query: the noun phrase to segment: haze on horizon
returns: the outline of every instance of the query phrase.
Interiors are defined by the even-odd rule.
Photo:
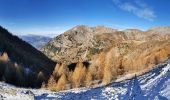
[[[170,12],[169,8],[170,2],[169,0],[160,1],[160,0],[107,0],[0,0],[0,25],[6,28],[13,33],[18,35],[29,34],[43,35],[60,34],[68,29],[73,27],[77,25],[84,25],[93,26],[102,25],[114,28],[121,29],[134,28],[138,28],[144,30],[146,30],[152,27],[161,26],[170,26]]]

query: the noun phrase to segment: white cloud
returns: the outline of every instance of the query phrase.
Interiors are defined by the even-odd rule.
[[[154,11],[145,3],[140,0],[136,0],[135,2],[126,2],[128,1],[124,2],[122,1],[124,0],[113,0],[114,4],[119,7],[119,8],[123,10],[131,13],[137,16],[148,20],[153,21],[156,16]]]

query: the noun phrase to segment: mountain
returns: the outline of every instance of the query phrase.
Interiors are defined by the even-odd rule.
[[[64,100],[71,99],[120,99],[124,100],[129,99],[146,100],[151,99],[165,100],[170,99],[168,89],[169,91],[170,60],[170,27],[159,27],[150,29],[146,31],[141,31],[137,29],[129,29],[121,31],[101,26],[94,27],[82,26],[77,26],[56,37],[48,43],[45,47],[41,49],[49,58],[48,58],[29,44],[14,36],[0,26],[0,64],[0,79],[8,83],[11,83],[15,85],[32,87],[41,86],[41,85],[46,89],[30,89],[18,88],[4,83],[0,83],[0,98],[4,99],[5,98],[11,99],[11,97],[18,99],[24,98],[25,99],[60,99]],[[70,89],[66,91],[56,92],[52,92],[48,90],[56,91]],[[51,60],[60,62],[57,64]],[[47,82],[42,84],[42,82]]]
[[[23,35],[19,36],[21,39],[29,43],[35,47],[35,48],[40,49],[52,39],[53,38],[45,36],[35,35],[30,34],[26,35]]]
[[[42,52],[54,61],[61,62],[56,67],[48,83],[49,88],[53,90],[61,90],[80,87],[87,86],[93,86],[101,83],[106,85],[118,78],[118,77],[127,75],[127,74],[136,72],[145,71],[136,75],[140,75],[149,71],[153,69],[155,65],[162,63],[170,57],[170,27],[158,27],[150,29],[146,31],[142,31],[137,29],[129,29],[121,31],[114,29],[109,28],[102,26],[93,27],[85,26],[76,26],[53,39],[41,49]],[[57,86],[50,85],[51,83],[55,83],[53,80],[57,81]],[[62,85],[65,84],[65,86]]]
[[[5,58],[10,60],[5,60],[1,59],[0,63],[1,73],[2,73],[0,76],[3,78],[0,78],[1,79],[6,82],[21,86],[35,87],[36,86],[40,87],[40,85],[43,84],[36,81],[40,75],[45,77],[40,81],[47,81],[49,76],[52,72],[55,65],[55,62],[54,62],[49,59],[42,53],[38,50],[36,49],[26,42],[22,40],[16,36],[12,35],[12,34],[2,27],[0,27],[0,50],[1,54],[3,53],[0,58]],[[17,81],[17,78],[18,80],[20,76],[23,80],[24,81],[20,80]],[[21,84],[24,82],[26,82],[25,84]],[[35,85],[36,84],[38,85]]]
[[[74,63],[80,61],[86,61],[90,60],[93,55],[107,48],[108,48],[117,42],[118,43],[124,41],[128,42],[132,41],[138,44],[139,43],[145,43],[151,41],[158,41],[167,40],[170,36],[170,30],[169,32],[170,27],[161,27],[153,28],[147,31],[143,31],[136,29],[128,29],[123,31],[119,31],[115,29],[108,28],[103,26],[92,27],[81,25],[83,26],[77,26],[67,31],[53,39],[42,48],[41,51],[51,59],[55,61],[71,63]]]
[[[65,61],[70,63],[74,63],[79,61],[80,60],[86,60],[88,56],[90,53],[94,53],[99,51],[107,46],[112,43],[113,38],[119,38],[119,36],[114,36],[114,34],[109,34],[116,32],[116,30],[109,28],[108,28],[101,26],[95,27],[81,26],[77,26],[67,31],[53,39],[41,49],[41,51],[54,61],[58,61],[63,62]],[[101,41],[100,40],[100,39],[104,41],[103,42]],[[102,33],[106,33],[105,35]],[[121,34],[120,32],[119,34]],[[124,38],[123,36],[122,38]],[[107,38],[108,37],[110,38]]]
[[[30,89],[18,88],[4,83],[0,83],[1,90],[0,91],[0,99],[17,99],[32,100],[49,99],[66,100],[70,99],[77,100],[81,100],[79,99],[86,100],[94,99],[101,100],[129,100],[169,100],[170,98],[170,90],[169,92],[170,86],[170,61],[168,60],[164,63],[162,63],[158,65],[153,69],[147,73],[144,74],[140,76],[135,76],[135,73],[133,73],[129,74],[124,77],[121,77],[114,82],[106,86],[95,87],[91,88],[82,88],[69,90],[58,92],[53,92],[43,89]]]

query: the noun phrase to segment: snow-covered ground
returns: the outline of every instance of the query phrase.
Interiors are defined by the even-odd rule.
[[[107,86],[94,88],[87,88],[75,89],[59,92],[51,92],[47,90],[39,89],[31,89],[17,88],[13,86],[4,83],[0,83],[0,100],[3,99],[7,99],[26,100],[30,100],[34,99],[39,100],[45,99],[46,100],[73,100],[90,100],[88,99],[97,100],[170,100],[170,61],[165,62],[167,63],[161,64],[156,67],[151,71],[146,74],[139,76],[129,80],[125,80],[120,82],[115,82]]]

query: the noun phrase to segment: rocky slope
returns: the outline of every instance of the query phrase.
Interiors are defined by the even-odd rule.
[[[116,79],[117,77],[126,75],[133,72],[138,72],[142,70],[146,72],[152,69],[156,65],[165,61],[170,55],[170,27],[159,27],[150,29],[147,31],[142,31],[135,29],[129,29],[122,31],[120,31],[102,26],[94,27],[82,26],[78,26],[69,30],[57,37],[50,41],[41,51],[53,60],[61,62],[60,67],[55,69],[51,78],[51,80],[56,80],[58,88],[60,84],[67,84],[59,89],[68,89],[76,87],[87,86],[92,86],[99,83],[108,84],[112,81]],[[64,87],[68,84],[70,84],[70,87]],[[83,64],[88,61],[89,65]],[[56,88],[58,90],[55,85],[52,89]],[[56,83],[51,81],[48,83]],[[97,80],[99,82],[92,83]],[[71,63],[76,63],[74,64],[68,65]],[[70,66],[73,68],[70,70]]]
[[[91,56],[91,54],[96,54],[94,53],[98,52],[110,44],[111,44],[112,38],[120,38],[116,36],[113,35],[115,34],[111,34],[109,33],[114,33],[116,30],[113,29],[100,26],[96,27],[80,26],[78,26],[73,28],[58,36],[49,42],[45,47],[41,49],[41,51],[54,61],[58,61],[62,62],[66,61],[67,62],[72,63],[80,61],[88,60],[88,56]],[[110,36],[110,35],[112,36],[112,35],[114,36],[109,38],[111,39],[106,38]],[[105,33],[107,34],[107,36],[102,34]],[[103,38],[103,43],[102,41]]]
[[[72,63],[80,61],[86,61],[90,60],[93,55],[98,54],[98,53],[111,47],[116,44],[122,44],[123,41],[125,44],[129,44],[133,47],[141,44],[141,45],[151,41],[155,41],[159,42],[161,41],[168,40],[170,36],[170,27],[161,27],[153,28],[147,31],[142,31],[135,29],[129,29],[122,31],[120,31],[102,26],[93,27],[83,26],[77,26],[69,30],[58,36],[52,40],[41,49],[42,52],[50,58],[55,61],[63,62]]]

